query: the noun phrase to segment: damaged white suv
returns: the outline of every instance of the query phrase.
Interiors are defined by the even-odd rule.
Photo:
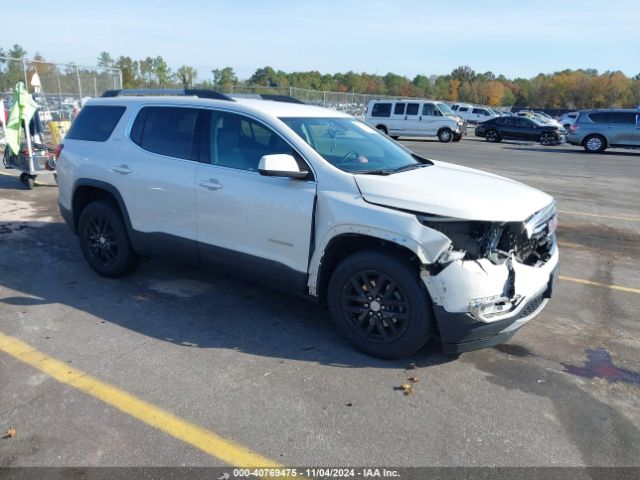
[[[57,164],[60,209],[68,225],[79,235],[81,249],[90,266],[103,276],[120,277],[135,269],[140,256],[163,255],[203,267],[223,268],[292,293],[327,302],[336,325],[359,350],[388,359],[416,353],[430,338],[440,339],[446,352],[461,352],[502,343],[541,311],[551,295],[558,264],[556,205],[549,195],[511,180],[480,171],[422,158],[355,118],[339,112],[295,103],[286,98],[231,98],[215,92],[189,91],[160,96],[142,92],[114,92],[86,104],[65,138]]]

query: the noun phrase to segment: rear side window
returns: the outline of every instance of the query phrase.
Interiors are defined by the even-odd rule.
[[[417,115],[419,110],[419,104],[417,103],[410,103],[408,104],[407,105],[407,109],[406,114],[409,115]]]
[[[131,139],[142,148],[151,152],[177,158],[191,160],[197,160],[199,155],[199,149],[194,143],[196,127],[196,123],[198,116],[198,109],[171,107],[145,107],[140,111],[131,131]]]
[[[122,106],[90,106],[83,107],[67,134],[66,138],[70,139],[100,142],[104,142],[109,138],[126,109]]]
[[[391,113],[391,109],[392,103],[377,103],[373,105],[371,116],[374,117],[390,117]]]
[[[636,114],[632,112],[596,112],[589,114],[589,118],[595,123],[607,123],[630,124],[634,124],[636,121]]]
[[[469,110],[468,109],[467,107],[459,107],[459,111],[461,112],[465,112]]]

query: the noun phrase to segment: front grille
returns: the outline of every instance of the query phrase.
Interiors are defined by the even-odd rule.
[[[535,297],[527,303],[527,304],[523,309],[518,315],[515,320],[518,320],[530,316],[538,310],[542,304],[544,300],[544,295],[540,294],[539,296]]]

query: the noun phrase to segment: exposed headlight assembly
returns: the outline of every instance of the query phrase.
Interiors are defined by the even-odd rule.
[[[555,204],[551,205],[537,213],[524,222],[494,222],[472,221],[432,215],[417,215],[418,220],[425,226],[438,231],[447,236],[451,242],[451,248],[438,259],[439,263],[444,264],[459,260],[476,260],[484,258],[488,259],[495,264],[501,264],[513,256],[519,261],[528,265],[539,265],[547,261],[555,244],[555,230],[557,226],[557,217],[555,211]]]

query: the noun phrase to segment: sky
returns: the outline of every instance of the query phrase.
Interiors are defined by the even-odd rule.
[[[20,7],[3,12],[0,46],[6,50],[17,42],[31,55],[40,52],[48,61],[95,65],[99,51],[107,51],[115,57],[123,55],[137,59],[161,54],[173,69],[185,64],[197,68],[200,80],[209,78],[211,69],[232,66],[241,79],[248,78],[258,67],[269,66],[289,72],[315,70],[325,73],[353,71],[383,74],[393,72],[412,78],[417,74],[446,74],[459,65],[468,65],[477,72],[491,71],[511,78],[526,77],[567,69],[594,68],[599,71],[620,70],[631,76],[640,73],[640,0],[466,0],[444,1],[365,0],[283,1],[270,0],[200,1],[190,0],[145,2],[133,0],[85,1],[62,0],[50,1],[37,0],[29,5],[27,15]]]

